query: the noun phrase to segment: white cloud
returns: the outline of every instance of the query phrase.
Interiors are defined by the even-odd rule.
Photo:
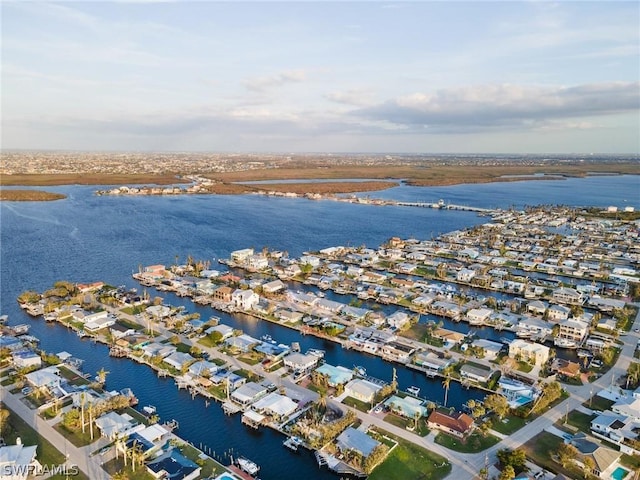
[[[488,129],[498,126],[505,128],[523,127],[550,120],[597,116],[636,111],[640,110],[640,82],[613,82],[611,83],[589,84],[569,87],[525,86],[504,84],[445,89],[432,93],[417,93],[396,98],[371,107],[354,110],[353,114],[366,119],[381,120],[412,127],[421,131],[426,128],[436,131],[463,131]]]
[[[264,91],[268,89],[281,86],[285,84],[303,82],[306,78],[305,72],[298,70],[291,70],[278,73],[273,75],[256,77],[246,80],[245,80],[244,84],[247,89],[254,91]]]

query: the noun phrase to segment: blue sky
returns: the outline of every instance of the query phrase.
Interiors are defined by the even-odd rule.
[[[640,152],[640,5],[636,2],[284,2],[83,2],[45,3],[2,1],[2,148],[38,149],[254,152],[416,152],[633,153]]]

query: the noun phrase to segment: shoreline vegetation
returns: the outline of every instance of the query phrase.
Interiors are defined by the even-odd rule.
[[[0,201],[53,201],[67,198],[67,196],[63,194],[51,192],[36,190],[25,189],[23,190],[4,190],[0,189]]]
[[[579,178],[591,175],[640,175],[640,164],[632,161],[624,162],[580,162],[544,163],[520,165],[515,162],[497,165],[457,162],[444,164],[424,162],[409,164],[404,163],[368,165],[358,164],[337,165],[332,163],[311,160],[307,162],[280,163],[264,168],[249,168],[242,170],[214,173],[201,171],[196,174],[213,182],[202,193],[234,195],[252,193],[267,188],[271,191],[304,194],[335,194],[385,190],[399,185],[401,181],[412,186],[445,186],[461,184],[542,180],[563,180],[567,178]],[[5,174],[0,177],[0,185],[8,186],[97,185],[175,185],[191,183],[187,164],[183,173],[169,172],[149,174],[139,173],[94,173],[90,172],[43,174]],[[275,181],[268,184],[245,184],[254,181]],[[298,183],[276,183],[280,181],[302,180]],[[322,182],[308,182],[308,180],[327,180]],[[355,181],[336,181],[352,179]]]

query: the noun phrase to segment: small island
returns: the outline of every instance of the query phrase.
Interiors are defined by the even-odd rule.
[[[0,201],[52,201],[66,198],[66,195],[62,194],[44,191],[27,189],[22,189],[20,190],[0,190]]]

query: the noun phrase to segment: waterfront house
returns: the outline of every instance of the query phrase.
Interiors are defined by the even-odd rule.
[[[560,303],[575,305],[581,305],[585,301],[583,294],[577,290],[573,288],[565,287],[561,287],[556,289],[552,291],[552,296],[554,300]]]
[[[433,338],[439,339],[443,341],[447,347],[452,346],[464,340],[465,336],[464,334],[450,330],[442,328],[436,328],[431,334]]]
[[[25,374],[25,380],[36,389],[45,388],[52,391],[60,387],[61,379],[60,373],[58,368],[54,366],[51,366]]]
[[[201,471],[201,467],[181,454],[179,450],[172,448],[145,464],[148,473],[157,479],[184,480],[196,480],[200,475]]]
[[[557,338],[564,339],[579,345],[588,334],[589,327],[587,323],[573,319],[568,319],[559,323],[559,329]]]
[[[509,358],[520,359],[532,363],[535,365],[541,366],[548,361],[549,358],[550,348],[544,345],[530,342],[520,339],[514,339],[509,345]]]
[[[514,322],[517,324],[516,335],[523,337],[536,337],[543,338],[552,334],[552,324],[548,322],[538,318],[524,315],[518,322]]]
[[[341,366],[335,366],[325,363],[315,370],[315,371],[327,377],[327,382],[330,387],[335,387],[338,385],[342,385],[348,382],[352,379],[354,374],[352,370],[346,368]]]
[[[363,379],[354,379],[345,385],[345,395],[366,403],[371,403],[382,386]]]
[[[404,397],[400,397],[396,395],[393,395],[384,402],[384,403],[392,412],[406,418],[415,419],[416,416],[423,417],[428,414],[428,409],[423,405],[424,401],[410,396]]]
[[[281,280],[277,279],[270,282],[268,282],[262,285],[262,291],[267,294],[271,294],[279,292],[284,290],[285,289],[285,285]]]
[[[101,317],[97,319],[93,319],[86,321],[85,320],[84,329],[91,332],[96,332],[104,328],[108,328],[115,325],[117,318],[114,314],[110,314],[105,317]]]
[[[427,293],[427,294],[420,295],[415,298],[411,301],[411,303],[419,307],[426,307],[432,304],[435,300],[436,296],[432,294]]]
[[[209,377],[216,373],[221,367],[211,362],[205,360],[201,360],[195,362],[190,365],[188,369],[188,373],[194,376],[202,376]]]
[[[221,336],[221,341],[225,340],[233,335],[233,328],[227,325],[219,323],[219,324],[208,328],[204,331],[208,336],[215,332],[219,332]]]
[[[167,357],[177,351],[177,347],[173,345],[169,344],[165,344],[159,343],[153,342],[155,343],[150,343],[141,347],[144,356],[151,358],[157,356],[163,358]]]
[[[250,256],[254,255],[254,248],[246,248],[244,249],[236,250],[231,252],[230,257],[232,261],[239,264],[243,264]]]
[[[256,270],[262,270],[268,268],[269,264],[268,259],[264,256],[260,254],[256,255],[254,254],[245,259],[245,264],[248,268]]]
[[[260,341],[246,334],[243,334],[238,336],[234,336],[227,338],[224,342],[229,348],[236,349],[243,353],[247,353],[256,345],[261,342]]]
[[[346,317],[347,317],[356,321],[360,321],[364,320],[364,319],[373,312],[371,310],[352,306],[347,305],[342,308],[341,314]]]
[[[436,409],[429,415],[427,423],[429,428],[438,430],[462,439],[471,433],[474,427],[474,421],[470,416],[464,413],[460,412],[449,413],[449,410]]]
[[[518,380],[504,376],[501,376],[498,382],[498,393],[502,394],[507,400],[511,408],[517,408],[532,402],[538,395],[538,391],[532,386]]]
[[[474,347],[481,348],[484,356],[480,357],[490,361],[496,359],[504,347],[503,343],[493,341],[485,339],[476,339],[470,344]]]
[[[415,364],[426,368],[433,371],[437,372],[441,371],[448,366],[454,363],[452,359],[444,357],[444,355],[433,351],[429,351],[427,352],[420,352],[415,355],[413,359]]]
[[[300,312],[287,310],[279,309],[274,314],[277,318],[283,321],[291,323],[295,323],[301,321],[304,315],[304,314]]]
[[[12,355],[12,362],[16,369],[40,368],[42,364],[42,360],[40,356],[36,353],[30,350],[22,350],[20,351],[15,351]]]
[[[336,446],[339,451],[345,454],[351,451],[354,451],[360,454],[363,458],[367,458],[381,443],[371,437],[365,432],[348,426],[336,439]]]
[[[334,314],[338,314],[345,306],[345,304],[323,298],[319,298],[315,303],[315,306],[327,312]]]
[[[315,355],[298,353],[291,353],[284,358],[284,365],[292,371],[308,371],[314,368],[317,364],[319,360],[319,357]]]
[[[481,365],[465,363],[460,369],[460,373],[463,378],[469,379],[473,381],[484,383],[488,382],[494,372],[488,367],[481,366]]]
[[[15,351],[20,349],[24,346],[22,341],[15,337],[11,336],[4,335],[0,335],[0,349],[7,349],[11,351]]]
[[[21,443],[13,445],[4,445],[0,447],[0,472],[3,472],[0,476],[3,480],[26,480],[28,476],[30,479],[32,474],[36,474],[41,471],[42,466],[36,458],[37,452],[37,445],[30,446],[26,446]]]
[[[251,407],[254,410],[260,413],[271,417],[278,421],[282,421],[294,413],[297,409],[298,405],[295,401],[288,397],[275,392],[271,392],[256,401]]]
[[[394,361],[401,363],[407,363],[412,355],[415,351],[415,347],[407,343],[398,340],[394,340],[389,342],[385,343],[380,346],[380,351],[384,359]]]
[[[126,413],[120,414],[114,411],[110,411],[95,419],[95,424],[100,432],[101,436],[110,440],[114,440],[120,437],[123,437],[131,433],[139,425],[132,416]],[[138,429],[145,428],[141,424]]]
[[[547,317],[549,321],[554,322],[559,322],[568,319],[571,312],[570,308],[562,305],[551,305],[547,310]]]
[[[120,324],[116,322],[115,324],[111,326],[109,330],[113,338],[117,340],[118,339],[133,335],[136,333],[135,329]]]
[[[218,288],[214,291],[212,296],[214,301],[226,303],[230,303],[232,301],[232,297],[233,289],[227,286],[223,286]]]
[[[493,312],[493,310],[486,308],[474,308],[467,311],[466,315],[466,319],[470,325],[486,325]]]
[[[473,278],[476,275],[476,271],[471,269],[465,268],[463,268],[457,272],[456,279],[458,282],[469,283]]]
[[[547,309],[548,308],[546,303],[540,300],[536,300],[529,302],[527,305],[527,312],[536,315],[544,315]]]
[[[391,315],[387,317],[386,322],[391,328],[401,329],[410,322],[410,318],[408,314],[402,311],[398,310]]]
[[[302,270],[298,264],[292,264],[285,267],[284,271],[284,275],[287,277],[295,277],[301,274]]]
[[[236,289],[232,294],[231,297],[233,304],[240,309],[248,311],[252,309],[259,301],[259,297],[256,293],[251,290]]]
[[[231,395],[231,399],[235,402],[245,407],[251,404],[268,393],[268,389],[264,386],[253,382],[248,382],[236,389]]]
[[[73,310],[72,316],[75,321],[80,322],[84,324],[92,322],[96,322],[100,320],[108,317],[109,313],[105,310],[97,312],[90,313],[80,309]]]
[[[228,386],[229,390],[233,390],[238,388],[246,382],[246,378],[231,372],[227,370],[218,370],[210,379],[213,384],[216,385],[225,384],[223,385]]]
[[[164,362],[179,371],[182,371],[187,368],[187,366],[194,362],[196,360],[192,356],[187,353],[177,351],[164,358]]]

